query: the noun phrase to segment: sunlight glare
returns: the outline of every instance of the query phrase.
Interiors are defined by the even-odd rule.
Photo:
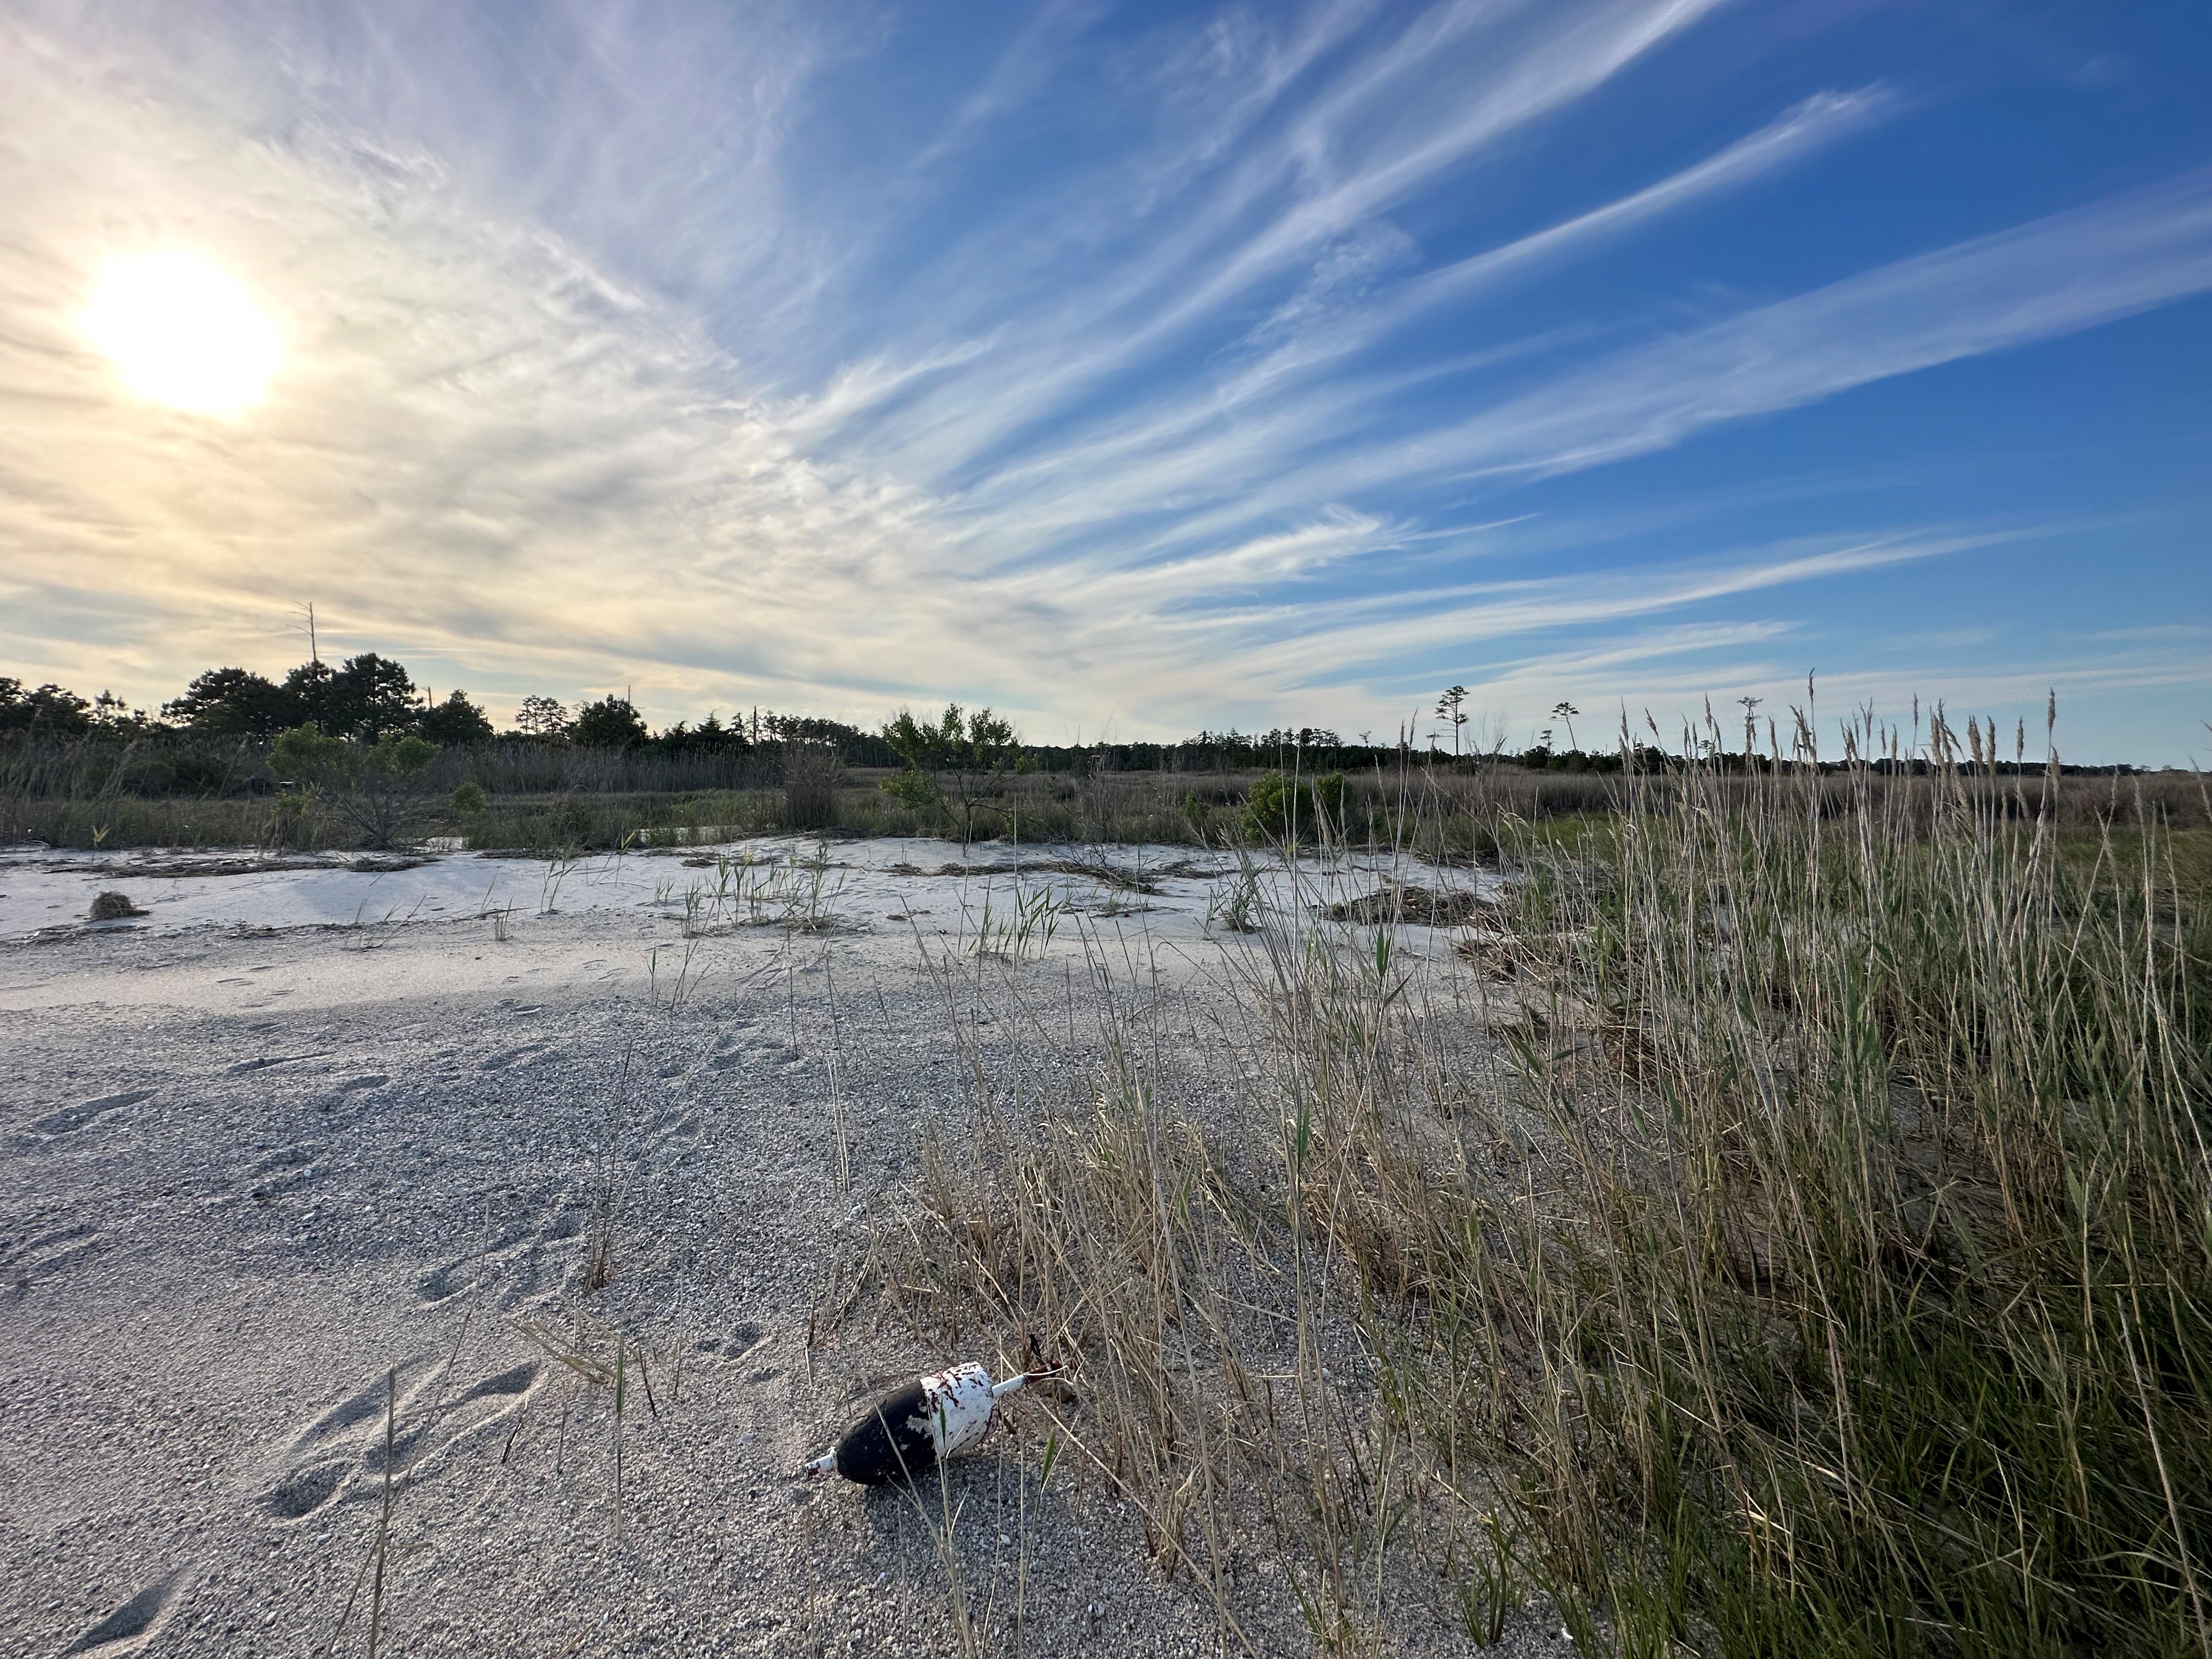
[[[82,324],[90,342],[116,365],[127,388],[141,398],[196,413],[233,418],[259,400],[279,362],[282,343],[273,322],[259,310],[250,293],[219,265],[194,252],[166,252],[109,258],[100,267]]]

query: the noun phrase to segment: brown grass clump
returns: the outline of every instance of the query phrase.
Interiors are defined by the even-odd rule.
[[[1009,1367],[1066,1366],[1066,1391],[1041,1390],[1063,1466],[1079,1466],[1137,1511],[1160,1571],[1193,1583],[1212,1602],[1230,1647],[1262,1652],[1254,1619],[1288,1586],[1300,1617],[1317,1642],[1341,1651],[1369,1649],[1413,1578],[1401,1528],[1410,1500],[1404,1438],[1377,1410],[1376,1364],[1361,1340],[1358,1283],[1328,1234],[1292,1197],[1304,1185],[1292,1133],[1266,1093],[1249,1102],[1214,1102],[1205,1127],[1168,1103],[1151,1048],[1163,1035],[1135,1011],[1136,996],[1109,993],[1109,1061],[1088,1103],[1015,1132],[1003,1103],[980,1100],[970,1142],[958,1155],[932,1147],[908,1226],[878,1239],[872,1279],[882,1309],[933,1340],[994,1339]],[[1436,1601],[1434,1572],[1413,1593]]]

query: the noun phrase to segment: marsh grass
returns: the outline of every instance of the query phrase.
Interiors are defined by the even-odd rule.
[[[1542,870],[1528,898],[1555,936],[1589,928],[1551,962],[1551,983],[1596,1016],[1572,1041],[1524,1020],[1516,1053],[1561,1151],[1541,1173],[1573,1228],[1524,1229],[1513,1250],[1523,1318],[1549,1316],[1562,1396],[1556,1480],[1531,1488],[1528,1515],[1553,1576],[1610,1600],[1633,1639],[1653,1645],[1702,1629],[1723,1644],[1797,1651],[2209,1652],[2203,1571],[2212,1549],[2212,1185],[2203,1133],[2212,1096],[2205,888],[2183,886],[2172,842],[2146,811],[2125,848],[2108,830],[2082,858],[2063,855],[2048,791],[1993,776],[1994,741],[1937,723],[1942,794],[1909,816],[1862,775],[1838,811],[1788,781],[1735,803],[1689,791],[1656,808],[1630,782],[1612,860]],[[1883,733],[1858,728],[1852,753],[1881,752]],[[1615,1549],[1608,1519],[1634,1522]]]
[[[1574,848],[1501,825],[1508,857],[1524,874],[1508,920],[1523,972],[1492,1000],[1519,1086],[1468,1091],[1457,1078],[1345,1076],[1326,1090],[1371,1201],[1340,1237],[1376,1301],[1370,1328],[1389,1359],[1391,1407],[1444,1470],[1489,1469],[1520,1565],[1556,1598],[1571,1628],[1634,1652],[2205,1653],[2212,1534],[2212,1183],[2207,1158],[2207,893],[2154,814],[2069,849],[2056,823],[2057,778],[1997,777],[1990,736],[1937,721],[1938,794],[1893,790],[1856,764],[1836,781],[1779,769],[1754,789],[1719,773],[1623,783],[1618,817]],[[1428,1125],[1450,1125],[1456,1158],[1409,1158],[1420,1128],[1380,1109],[1393,1092],[1411,1093]],[[1883,752],[1889,733],[1855,726],[1846,756]]]
[[[1041,957],[1048,951],[1061,922],[1073,908],[1071,901],[1046,884],[1029,885],[1018,876],[1006,896],[1012,907],[996,902],[1000,896],[994,884],[987,879],[972,947],[977,953],[1018,962]]]
[[[838,789],[842,769],[836,750],[793,743],[786,744],[782,767],[785,827],[793,830],[817,830],[833,827],[837,820]]]
[[[1401,850],[1495,845],[1510,879],[1492,913],[1452,935],[1329,901],[1327,850],[1299,902],[1260,911],[1241,981],[1251,1082],[1187,1112],[1168,1103],[1143,1023],[1118,1007],[1091,1109],[1036,1113],[988,1098],[981,1066],[969,1144],[928,1156],[913,1219],[874,1263],[884,1304],[921,1330],[988,1329],[1016,1364],[1067,1364],[1080,1403],[1050,1408],[1069,1454],[1137,1510],[1163,1571],[1187,1574],[1212,1597],[1234,1646],[1255,1558],[1326,1650],[1378,1651],[1419,1565],[1449,1585],[1453,1620],[1486,1642],[1537,1591],[1580,1643],[1630,1654],[2212,1653],[2212,853],[2171,800],[2107,794],[2087,811],[2080,783],[1997,763],[1992,732],[1933,726],[1934,775],[1900,781],[1868,764],[1897,734],[1854,724],[1841,769],[1818,771],[1810,711],[1773,763],[1618,775],[1606,815],[1528,819],[1496,802],[1434,793],[1391,823]]]
[[[974,836],[1084,844],[1255,845],[1249,806],[1263,770],[1115,772],[1093,761],[1085,770],[1004,776],[975,805],[973,823],[941,799],[904,803],[880,788],[885,769],[840,765],[832,753],[800,745],[779,757],[707,757],[503,743],[441,752],[424,772],[426,835],[465,837],[476,850],[588,850],[735,839],[799,828],[864,836]],[[26,741],[0,733],[0,842],[30,840],[66,848],[254,846],[310,850],[362,839],[295,792],[276,793],[258,745],[234,742],[178,747],[174,742]],[[1302,816],[1328,821],[1291,824],[1299,838],[1403,847],[1435,858],[1495,858],[1498,822],[1512,819],[1566,842],[1611,821],[1621,775],[1587,769],[1589,757],[1535,770],[1522,764],[1407,752],[1346,774],[1340,786],[1290,751],[1282,766]],[[2212,816],[2190,774],[2169,772],[2141,776],[2069,775],[2047,805],[2059,829],[2130,823],[2137,800],[2164,826],[2206,828]],[[1699,790],[1755,797],[1781,757],[1715,757],[1706,742],[1685,746],[1709,757]],[[1875,782],[1927,819],[1943,794],[1941,778],[1905,769]],[[1855,784],[1833,774],[1822,782],[1824,810],[1842,810]],[[463,812],[450,799],[465,784],[483,792],[483,810]],[[1643,786],[1662,792],[1689,784],[1652,775]]]

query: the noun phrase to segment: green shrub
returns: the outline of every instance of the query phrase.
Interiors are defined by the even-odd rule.
[[[294,785],[307,817],[325,807],[359,831],[370,847],[385,848],[420,815],[426,790],[423,773],[439,752],[436,746],[419,738],[387,733],[371,744],[328,736],[313,721],[278,734],[271,745],[270,765]]]
[[[1300,841],[1322,836],[1341,836],[1348,832],[1347,814],[1355,803],[1349,778],[1342,771],[1328,773],[1310,784],[1295,781],[1279,772],[1266,773],[1253,784],[1242,814],[1242,827],[1247,840],[1285,840],[1294,833]]]
[[[483,789],[472,780],[459,784],[452,793],[450,799],[453,810],[464,817],[477,816],[487,811],[488,800]]]
[[[1318,779],[1314,787],[1314,799],[1320,814],[1325,817],[1327,827],[1340,835],[1346,828],[1347,809],[1351,798],[1349,781],[1344,772],[1335,770]]]
[[[879,786],[880,789],[907,807],[919,811],[936,802],[939,797],[936,783],[928,773],[915,768],[884,778]]]

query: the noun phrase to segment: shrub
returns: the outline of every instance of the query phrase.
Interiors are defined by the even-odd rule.
[[[326,736],[314,722],[280,733],[270,749],[271,765],[287,774],[306,800],[305,815],[324,805],[356,829],[372,848],[388,848],[398,832],[421,815],[426,788],[423,771],[439,752],[436,746],[417,737],[387,734],[371,744]]]
[[[941,720],[934,725],[904,711],[882,729],[882,738],[906,763],[910,773],[941,776],[961,814],[963,846],[973,841],[976,806],[1003,797],[1006,775],[1024,769],[1017,735],[1011,724],[988,708],[964,712],[957,703],[949,703]],[[938,787],[936,778],[924,777],[933,796]]]
[[[1347,808],[1351,799],[1349,781],[1343,771],[1333,771],[1319,779],[1314,787],[1315,804],[1328,829],[1340,836],[1346,829]]]
[[[473,817],[483,813],[488,808],[488,799],[483,788],[472,780],[460,783],[452,793],[450,801],[453,809],[464,817]]]
[[[884,778],[878,787],[909,809],[921,810],[938,801],[939,793],[934,780],[926,772],[917,769],[910,769]]]
[[[1267,772],[1254,781],[1249,794],[1243,816],[1243,826],[1249,840],[1285,840],[1310,833],[1314,819],[1314,798],[1311,787],[1294,781],[1279,772]]]

